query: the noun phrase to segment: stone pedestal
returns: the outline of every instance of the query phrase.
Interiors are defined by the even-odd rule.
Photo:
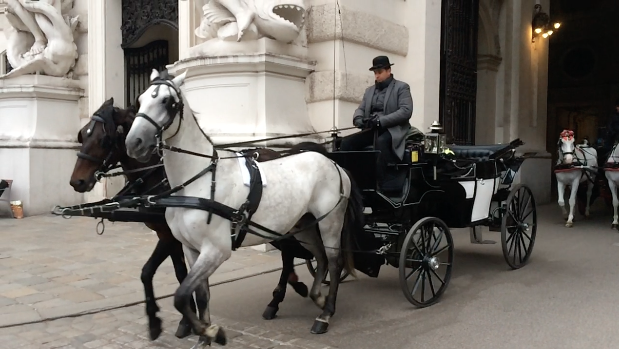
[[[48,214],[54,205],[71,205],[83,202],[83,195],[74,191],[69,182],[76,160],[76,150],[79,145],[76,140],[79,129],[79,118],[78,99],[85,94],[73,80],[37,75],[27,75],[0,81],[0,178],[13,180],[11,200],[22,200],[24,207],[24,216]]]
[[[188,70],[184,85],[185,94],[191,107],[195,111],[200,124],[205,133],[209,135],[215,144],[223,144],[272,137],[313,132],[308,113],[305,97],[305,78],[313,71],[313,65],[301,59],[288,56],[264,53],[241,55],[225,55],[213,57],[198,57],[181,60],[168,67],[169,72],[176,75]],[[291,138],[281,140],[257,143],[241,147],[246,149],[252,146],[285,147],[309,138]]]

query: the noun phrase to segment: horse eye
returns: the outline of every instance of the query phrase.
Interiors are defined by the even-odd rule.
[[[168,99],[166,96],[164,99],[163,97],[162,104],[167,104],[168,100]]]

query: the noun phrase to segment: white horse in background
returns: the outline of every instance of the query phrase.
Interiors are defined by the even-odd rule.
[[[590,203],[598,166],[597,157],[597,151],[591,147],[575,146],[574,132],[570,130],[565,130],[560,134],[557,165],[555,168],[558,190],[558,203],[562,210],[563,216],[567,219],[565,227],[573,227],[574,209],[576,202],[576,196],[580,183],[587,181],[587,193],[585,217],[590,217]],[[566,211],[564,199],[566,186],[572,187],[569,199],[569,213]]]
[[[197,207],[195,203],[211,200],[234,209],[242,208],[248,199],[249,187],[244,184],[244,166],[239,163],[239,154],[232,151],[216,149],[201,129],[181,89],[187,72],[171,79],[153,69],[150,86],[138,98],[139,110],[126,139],[127,155],[142,161],[149,159],[155,149],[163,152],[164,164],[170,187],[182,189],[167,199],[165,216],[174,236],[182,243],[191,268],[190,272],[176,292],[174,302],[176,309],[191,320],[195,332],[201,336],[200,342],[225,344],[226,340],[222,329],[210,322],[207,298],[207,313],[199,319],[189,308],[190,295],[199,288],[204,288],[209,298],[208,280],[221,264],[230,258],[232,251],[231,233],[235,227],[230,218],[220,216],[216,208],[211,220],[208,212]],[[304,219],[308,213],[320,221],[295,236],[316,258],[318,269],[309,297],[324,311],[314,322],[311,333],[325,333],[335,309],[339,278],[331,278],[328,297],[321,295],[321,284],[328,268],[330,275],[340,275],[343,267],[354,275],[352,256],[355,230],[363,228],[363,208],[361,192],[347,172],[328,158],[316,152],[308,151],[263,162],[258,167],[264,181],[261,198],[251,221],[263,227],[249,227],[263,236],[248,234],[240,246],[250,246],[266,243],[278,237],[274,233],[284,235],[291,231],[298,221],[302,227],[309,225]],[[179,200],[191,205],[177,205],[172,201]],[[160,148],[159,140],[166,144]]]
[[[617,187],[619,187],[619,148],[617,143],[615,143],[612,149],[609,157],[606,163],[604,169],[606,179],[607,178],[609,189],[612,195],[613,215],[613,221],[611,227],[615,229],[619,228],[619,218],[618,211],[619,201],[617,193]]]

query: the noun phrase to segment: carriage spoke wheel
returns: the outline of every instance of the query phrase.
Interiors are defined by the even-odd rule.
[[[425,217],[417,222],[408,232],[402,246],[400,254],[399,273],[401,289],[409,302],[419,307],[427,307],[437,302],[448,286],[452,270],[454,246],[452,236],[446,224],[438,218],[432,217]]]
[[[310,260],[306,260],[306,264],[309,271],[312,276],[312,277],[316,277],[317,267],[317,263],[315,259],[316,258],[314,258]],[[343,282],[349,275],[348,271],[342,269],[342,273],[340,275],[340,282]],[[323,284],[328,285],[330,285],[330,274],[327,269],[327,271],[325,277],[323,281]]]
[[[505,212],[502,220],[501,235],[502,247],[505,260],[510,267],[514,269],[518,269],[525,265],[531,255],[535,241],[537,226],[537,214],[535,201],[530,188],[524,185],[517,185],[510,193],[507,199]]]

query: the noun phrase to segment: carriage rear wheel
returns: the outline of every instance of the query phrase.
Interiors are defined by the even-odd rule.
[[[306,260],[306,264],[309,271],[313,278],[314,277],[316,276],[317,266],[315,258],[314,258],[310,260]],[[342,282],[349,276],[349,272],[343,269],[340,275],[340,280],[338,281]],[[330,285],[330,274],[327,270],[325,277],[323,281],[323,284],[328,285]]]
[[[419,307],[427,307],[437,302],[448,286],[452,270],[454,247],[452,236],[448,227],[443,221],[435,217],[425,217],[414,224],[405,237],[400,254],[399,271],[401,289],[409,302]]]
[[[518,269],[525,265],[529,258],[532,252],[536,236],[537,224],[537,214],[535,201],[530,188],[521,184],[514,187],[511,191],[507,199],[506,206],[506,211],[503,216],[501,230],[501,235],[502,247],[505,260],[510,267],[514,269]]]

